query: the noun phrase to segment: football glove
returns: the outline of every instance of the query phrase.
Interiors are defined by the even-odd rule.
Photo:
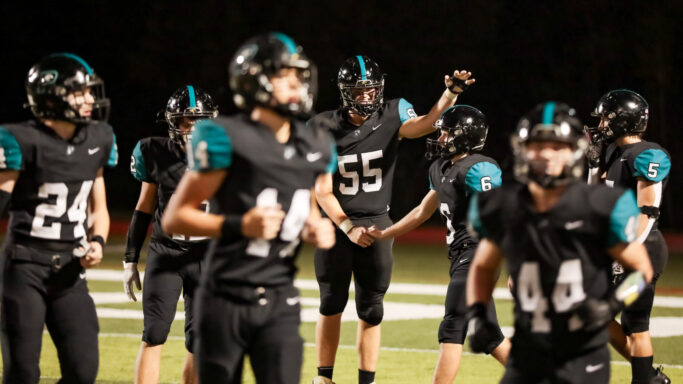
[[[131,301],[137,301],[133,288],[133,281],[137,289],[141,291],[141,286],[139,274],[137,267],[137,263],[133,262],[124,262],[124,268],[123,281],[124,291]]]
[[[489,353],[492,349],[490,344],[499,342],[499,332],[498,327],[487,319],[486,314],[486,304],[478,302],[472,305],[468,308],[467,318],[468,320],[468,337],[471,350],[475,353]]]

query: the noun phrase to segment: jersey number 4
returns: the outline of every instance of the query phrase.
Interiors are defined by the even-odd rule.
[[[532,313],[531,330],[536,333],[549,333],[551,329],[551,322],[546,315],[549,308],[548,298],[543,295],[540,276],[540,267],[538,262],[524,262],[521,267],[516,284],[517,288],[517,295],[522,311]],[[552,295],[552,304],[556,313],[563,313],[569,311],[575,304],[584,300],[586,296],[583,286],[583,278],[580,258],[563,261],[559,269]],[[583,325],[575,314],[569,320],[569,331],[575,331]]]
[[[279,253],[279,257],[288,257],[292,256],[300,241],[299,236],[309,215],[311,201],[310,190],[306,189],[300,189],[295,191],[288,211],[282,223],[279,238],[284,242],[289,242]],[[253,239],[249,243],[245,252],[251,256],[266,257],[269,255],[271,247],[271,241],[263,239]],[[256,206],[273,207],[277,206],[277,199],[278,191],[274,188],[266,188],[258,194],[256,201]]]
[[[367,178],[374,178],[374,182],[362,182],[362,190],[365,192],[375,192],[380,190],[382,185],[382,169],[378,168],[370,168],[370,160],[381,159],[383,156],[383,150],[378,150],[360,154],[363,171],[362,177]],[[358,154],[338,156],[338,168],[342,177],[352,180],[350,186],[340,182],[339,189],[340,193],[346,195],[355,195],[359,190],[360,178],[358,172],[346,170],[346,164],[350,164],[358,162]]]
[[[66,213],[70,223],[75,223],[73,237],[76,239],[86,236],[84,223],[87,217],[86,209],[91,188],[93,184],[93,180],[85,180],[71,205],[67,210],[67,200],[69,192],[67,185],[64,183],[44,183],[39,187],[38,196],[47,200],[50,196],[56,196],[54,204],[45,202],[38,205],[32,222],[31,236],[47,239],[56,240],[61,239],[61,231],[62,223],[58,222],[54,222],[49,225],[45,225],[47,216],[54,219],[59,219]]]

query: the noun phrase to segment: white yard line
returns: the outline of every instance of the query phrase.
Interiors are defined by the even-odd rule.
[[[389,288],[388,293],[393,294],[445,296],[448,285],[428,284],[398,283],[392,283]],[[113,281],[122,282],[123,271],[117,270],[103,270],[93,269],[86,272],[86,279],[94,281]],[[683,297],[669,296],[655,296],[654,306],[660,307],[679,308],[683,308]],[[318,290],[318,285],[315,280],[305,279],[296,279],[295,284],[299,289],[306,290]],[[493,298],[500,299],[511,300],[512,296],[507,288],[495,288]],[[355,291],[355,287],[351,283],[349,291]],[[144,275],[144,271],[140,276],[142,281]]]
[[[394,352],[404,352],[423,353],[438,354],[440,350],[436,349],[403,348],[393,347],[381,347],[380,350]],[[120,333],[100,333],[99,336],[105,338],[140,338],[142,334]],[[665,368],[672,369],[683,369],[683,365],[671,364],[663,364],[655,363],[656,366],[661,365]],[[356,350],[357,347],[353,345],[339,345],[339,349],[347,349]],[[463,354],[469,356],[489,357],[486,354],[476,354],[464,351]],[[169,336],[168,340],[184,341],[184,337],[180,336]],[[629,363],[625,361],[612,361],[611,363],[615,365],[629,365]],[[305,343],[305,347],[315,347],[315,343]]]

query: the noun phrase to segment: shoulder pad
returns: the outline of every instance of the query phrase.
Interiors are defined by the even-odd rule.
[[[21,170],[22,166],[22,153],[18,142],[10,130],[5,127],[0,126],[0,170]]]

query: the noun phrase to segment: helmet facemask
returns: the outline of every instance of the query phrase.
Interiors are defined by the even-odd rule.
[[[585,154],[588,144],[585,137],[568,138],[566,133],[559,135],[549,132],[542,133],[538,131],[563,130],[571,129],[568,124],[562,123],[561,125],[549,124],[544,125],[540,124],[533,127],[531,132],[525,132],[523,128],[511,137],[511,145],[515,159],[514,168],[515,179],[523,183],[535,182],[545,189],[563,186],[580,179],[583,173],[583,165]],[[568,144],[571,150],[569,156],[565,159],[558,158],[559,154],[554,154],[555,158],[546,159],[539,153],[535,159],[531,158],[529,147],[530,143],[540,143],[543,142],[551,142]],[[562,165],[552,163],[564,161]],[[536,151],[542,152],[543,148]],[[561,170],[556,168],[561,165]]]
[[[371,115],[380,108],[384,101],[383,95],[385,79],[383,75],[380,81],[374,81],[369,79],[365,80],[359,80],[354,84],[347,84],[339,83],[338,85],[340,90],[343,106],[347,110],[364,117]],[[374,96],[372,100],[363,100],[363,97],[369,89],[374,89]]]

